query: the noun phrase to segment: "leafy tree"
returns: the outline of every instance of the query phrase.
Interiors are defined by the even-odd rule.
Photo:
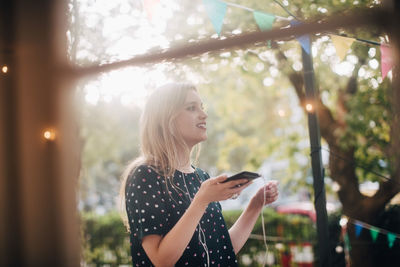
[[[86,211],[96,211],[102,213],[115,209],[117,200],[116,198],[119,191],[121,170],[124,168],[128,161],[138,155],[139,148],[138,125],[140,110],[137,108],[131,108],[125,107],[119,103],[113,101],[109,103],[101,102],[96,105],[86,104],[81,110],[81,136],[82,142],[81,175],[79,193],[79,202],[80,208]]]
[[[398,140],[398,130],[396,126],[397,114],[393,112],[393,103],[390,99],[395,99],[396,95],[389,79],[382,80],[372,62],[378,59],[377,47],[372,47],[363,43],[355,43],[352,48],[351,54],[346,57],[348,61],[355,61],[352,75],[346,80],[331,74],[338,82],[334,83],[323,69],[330,66],[319,61],[322,57],[315,57],[315,72],[317,83],[320,93],[316,111],[319,117],[321,135],[329,148],[330,153],[328,174],[339,186],[338,195],[343,208],[343,213],[351,218],[360,220],[373,225],[377,225],[377,215],[382,213],[389,202],[400,190],[400,177],[398,173],[398,169],[400,158],[396,152]],[[373,246],[356,246],[360,240],[355,237],[354,228],[349,227],[350,239],[352,245],[351,256],[352,266],[373,266]],[[302,73],[290,67],[292,61],[281,52],[277,52],[282,65],[286,65],[286,72],[296,92],[302,106],[305,106],[304,82]],[[367,180],[379,182],[379,188],[371,197],[361,193],[359,184]],[[378,40],[384,33],[359,30],[350,34],[366,39]],[[336,96],[324,101],[322,96],[336,94]],[[362,236],[361,240],[365,242],[372,242],[368,236]]]
[[[321,134],[328,147],[330,155],[327,175],[339,185],[338,195],[343,207],[343,213],[351,218],[360,220],[373,225],[377,223],[377,215],[383,212],[386,206],[390,201],[400,190],[399,162],[400,158],[397,152],[399,139],[398,118],[395,107],[398,95],[392,87],[389,79],[382,80],[376,64],[380,57],[378,47],[356,42],[346,59],[346,63],[352,65],[349,77],[332,72],[338,62],[335,54],[327,52],[333,48],[329,38],[316,36],[314,40],[317,53],[314,54],[314,65],[317,84],[320,93],[316,111],[319,117]],[[303,75],[298,67],[300,51],[293,52],[295,48],[291,42],[279,42],[274,46],[277,50],[275,59],[278,63],[277,68],[282,71],[282,76],[286,76],[295,90],[301,106],[305,106],[305,97]],[[292,1],[288,8],[295,14],[304,14],[300,18],[321,17],[317,11],[322,9],[325,14],[335,15],[336,10],[342,10],[345,6],[330,6],[314,1],[312,5],[300,7],[300,3]],[[353,266],[369,266],[374,264],[372,258],[373,246],[358,246],[354,231],[350,226],[350,239],[352,243],[351,258]],[[385,33],[381,32],[376,29],[361,29],[352,31],[338,31],[333,34],[344,32],[351,36],[378,41],[386,38]],[[379,182],[379,189],[371,196],[363,195],[359,188],[360,183],[367,180]],[[252,53],[260,55],[263,50],[255,48],[250,50],[245,50],[245,57]],[[259,95],[247,87],[247,92],[251,92],[254,101],[260,100]],[[372,6],[373,2],[364,1],[359,5]],[[251,138],[246,138],[245,142],[251,144]],[[273,65],[274,60],[269,59],[269,64]],[[255,145],[265,151],[259,143]],[[219,71],[217,75],[224,75]],[[238,132],[233,126],[233,131]],[[206,74],[209,78],[213,76]]]
[[[205,143],[199,164],[213,173],[245,169],[256,170],[265,158],[288,159],[290,164],[280,178],[294,188],[307,184],[309,162],[302,160],[309,152],[307,140],[307,128],[304,115],[299,107],[304,107],[304,86],[299,45],[295,40],[275,40],[270,48],[264,43],[255,44],[251,47],[208,53],[188,59],[174,61],[162,65],[163,70],[173,80],[188,80],[198,84],[200,92],[204,96],[209,116],[209,140]],[[381,80],[377,66],[380,56],[378,47],[355,42],[343,63],[339,63],[329,37],[322,35],[313,36],[313,55],[316,83],[319,90],[319,100],[317,108],[324,145],[330,152],[326,175],[339,185],[338,197],[343,207],[343,213],[351,217],[374,225],[377,216],[400,190],[399,160],[398,147],[399,139],[397,110],[393,104],[398,98],[388,78]],[[115,54],[106,47],[113,46],[124,34],[139,38],[138,30],[145,25],[138,1],[115,4],[106,15],[108,17],[119,16],[122,10],[129,10],[129,16],[137,19],[119,31],[110,39],[103,35],[106,17],[101,12],[92,14],[88,8],[79,9],[79,3],[72,1],[71,13],[75,19],[71,25],[80,25],[71,29],[71,58],[81,65],[113,61],[129,56]],[[200,1],[195,3],[191,1],[169,1],[173,13],[162,31],[163,41],[158,49],[216,36]],[[314,18],[322,20],[326,15],[337,16],[345,10],[378,5],[378,1],[306,1],[294,0],[285,2],[284,7],[299,20]],[[258,30],[251,13],[242,9],[229,8],[224,23],[222,35],[227,36],[246,31]],[[351,256],[353,266],[367,266],[374,263],[370,259],[372,246],[357,247],[354,234],[349,227],[352,246]],[[257,2],[235,1],[236,3],[281,16],[288,16],[276,1],[261,1]],[[351,30],[339,29],[335,34],[344,33],[351,36],[378,41],[388,37],[382,32],[374,28]],[[362,195],[358,185],[366,180],[379,182],[379,188],[373,196]],[[92,15],[97,23],[88,25],[80,21]],[[103,171],[109,172],[102,161],[98,161]],[[97,164],[90,165],[89,161],[84,163],[90,170]],[[283,26],[287,22],[279,21],[275,27]],[[352,71],[342,71],[343,66],[349,66]],[[284,111],[285,116],[279,117],[280,111]]]

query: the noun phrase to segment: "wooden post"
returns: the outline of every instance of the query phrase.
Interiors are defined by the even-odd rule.
[[[23,262],[23,257],[21,247],[22,238],[21,225],[22,219],[20,211],[20,190],[21,178],[18,166],[19,149],[17,137],[17,122],[16,118],[17,102],[17,92],[16,88],[17,76],[16,70],[15,33],[16,27],[14,17],[16,5],[14,1],[2,1],[0,8],[0,130],[0,219],[0,266],[21,266]]]
[[[0,137],[1,180],[0,184],[1,212],[0,244],[1,248],[0,266],[79,266],[80,256],[79,234],[75,187],[78,177],[80,160],[76,144],[78,132],[73,118],[71,97],[74,91],[62,78],[59,71],[67,66],[66,37],[67,1],[54,1],[4,0],[1,5],[1,59],[9,62],[8,74],[1,75],[1,98],[0,117],[0,125],[3,132]]]

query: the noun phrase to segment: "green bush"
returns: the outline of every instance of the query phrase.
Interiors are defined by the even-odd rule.
[[[281,266],[281,255],[289,253],[289,244],[315,243],[316,237],[316,231],[314,223],[307,217],[299,215],[285,214],[280,214],[269,208],[265,208],[263,212],[265,229],[265,234],[267,238],[267,244],[268,252],[274,256],[274,262],[271,266]],[[261,215],[257,221],[252,231],[252,235],[238,254],[239,266],[259,266],[263,262],[262,259],[265,255],[266,248],[263,239],[263,233]],[[232,226],[240,215],[242,211],[225,211],[224,216],[228,227]]]
[[[91,266],[110,266],[131,265],[129,235],[117,212],[111,212],[104,215],[97,215],[93,213],[81,213],[81,227],[82,249],[82,254],[84,265]]]
[[[83,262],[85,266],[116,266],[131,265],[129,234],[127,232],[117,212],[113,212],[103,215],[96,215],[92,213],[81,213],[82,251]],[[276,260],[275,266],[280,266],[280,254],[288,251],[288,244],[291,243],[313,242],[316,238],[315,226],[309,218],[298,215],[285,215],[276,213],[274,210],[266,208],[263,213],[264,217],[266,236],[270,237],[274,237],[274,240],[267,240],[268,247],[268,251],[273,254]],[[260,256],[265,255],[265,246],[262,238],[263,234],[261,216],[257,221],[253,230],[252,235],[238,254],[239,266],[260,266]],[[224,217],[228,227],[232,226],[240,215],[242,211],[224,211]]]

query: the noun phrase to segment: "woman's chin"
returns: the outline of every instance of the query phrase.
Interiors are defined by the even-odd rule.
[[[201,143],[202,142],[207,140],[207,135],[204,136],[200,138],[194,142],[193,146]]]

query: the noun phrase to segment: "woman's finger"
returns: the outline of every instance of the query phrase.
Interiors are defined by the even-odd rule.
[[[239,193],[239,194],[247,187],[252,183],[250,182],[247,183],[239,186],[240,185],[238,185],[229,189],[233,190],[231,192],[235,193]]]
[[[235,180],[227,182],[226,183],[226,187],[231,188],[236,188],[236,187],[238,188],[244,186],[247,182],[248,184],[248,179],[238,179],[240,180]]]
[[[218,176],[213,178],[213,179],[215,182],[216,183],[221,183],[225,181],[228,177],[226,174],[222,174]]]

